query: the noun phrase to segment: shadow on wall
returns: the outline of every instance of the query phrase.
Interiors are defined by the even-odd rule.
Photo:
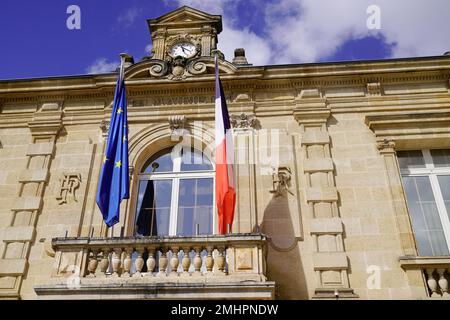
[[[277,294],[276,299],[309,299],[308,294],[305,276],[299,250],[298,241],[295,236],[294,229],[288,202],[288,195],[285,190],[280,196],[274,195],[264,211],[263,220],[259,229],[270,238],[268,246],[267,261],[267,276],[269,280],[275,281]]]

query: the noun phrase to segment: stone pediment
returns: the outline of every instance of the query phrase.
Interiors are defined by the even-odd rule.
[[[125,77],[127,80],[134,79],[146,79],[151,78],[160,79],[179,80],[206,75],[214,75],[214,57],[208,56],[210,57],[201,57],[191,60],[181,59],[166,60],[152,59],[144,60],[127,68],[125,72]],[[218,66],[221,73],[230,74],[234,74],[237,69],[233,64],[225,60],[219,60]]]
[[[154,31],[159,27],[166,26],[170,26],[179,24],[182,25],[196,25],[194,24],[204,25],[206,24],[215,26],[217,33],[220,33],[222,30],[221,15],[212,15],[196,9],[186,6],[184,6],[167,14],[159,17],[155,19],[151,19],[147,20],[150,30]]]

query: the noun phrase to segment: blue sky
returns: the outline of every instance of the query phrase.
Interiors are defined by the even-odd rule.
[[[450,50],[450,34],[448,26],[450,19],[450,0],[378,0],[270,0],[266,1],[250,0],[123,0],[39,0],[3,0],[0,15],[0,79],[24,78],[97,73],[113,70],[119,59],[118,54],[123,51],[132,54],[137,62],[147,54],[152,44],[145,19],[158,17],[182,5],[188,5],[210,13],[223,15],[224,31],[219,36],[219,48],[224,51],[227,59],[231,61],[234,47],[246,47],[248,61],[256,65],[373,59],[438,55]],[[81,8],[81,30],[70,30],[66,27],[67,7],[74,4]],[[371,4],[376,4],[380,9],[381,29],[368,30],[366,23],[369,15],[366,11]]]

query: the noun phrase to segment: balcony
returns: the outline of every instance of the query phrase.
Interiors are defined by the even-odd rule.
[[[413,257],[408,256],[400,258],[400,265],[406,272],[410,280],[410,283],[416,283],[421,282],[426,284],[426,296],[433,299],[450,299],[449,287],[448,285],[450,277],[450,257],[446,256],[442,257]]]
[[[35,285],[35,291],[40,299],[194,299],[273,299],[275,283],[267,280],[265,275],[266,257],[266,236],[259,234],[231,234],[224,235],[181,237],[149,237],[93,238],[56,238],[52,240],[55,262],[50,281],[43,285]]]

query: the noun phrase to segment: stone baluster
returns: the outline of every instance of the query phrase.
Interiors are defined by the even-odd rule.
[[[112,257],[112,264],[113,272],[112,276],[114,277],[118,277],[119,275],[120,266],[121,262],[121,256],[122,250],[121,248],[117,248],[113,250]]]
[[[432,292],[431,297],[438,297],[440,296],[438,292],[438,284],[433,274],[435,270],[434,268],[430,268],[425,270],[428,277],[427,283],[430,290]]]
[[[153,273],[156,266],[155,252],[155,248],[151,247],[153,248],[148,248],[148,258],[146,263],[147,267],[147,276],[153,276]]]
[[[179,264],[179,260],[178,256],[179,248],[175,246],[174,246],[170,249],[172,249],[172,257],[170,261],[171,271],[171,276],[178,276],[178,272],[177,271]]]
[[[450,295],[448,289],[448,281],[445,277],[445,275],[446,269],[437,269],[437,274],[438,272],[439,278],[438,283],[442,293],[443,298],[444,297],[449,297]]]
[[[200,270],[202,265],[201,251],[201,247],[197,246],[195,248],[194,246],[195,256],[193,261],[194,269],[194,273],[195,275],[199,275],[201,274]]]
[[[217,274],[220,275],[224,275],[225,273],[225,249],[224,247],[220,247],[218,248],[217,249],[217,257],[215,260],[216,264],[216,268],[215,269]]]
[[[207,255],[205,259],[205,265],[207,274],[211,274],[213,269],[214,264],[214,260],[212,255],[213,249],[213,247],[209,246],[206,247]]]
[[[164,276],[168,275],[166,273],[168,264],[167,251],[168,251],[167,248],[163,248],[165,247],[161,248],[161,254],[159,258],[159,269],[158,276]]]
[[[102,250],[102,258],[100,262],[100,270],[102,274],[106,277],[106,273],[108,272],[109,264],[109,253],[110,253],[109,249],[106,249],[106,248]]]
[[[123,271],[124,271],[121,276],[122,277],[130,277],[130,273],[132,261],[131,257],[133,250],[132,248],[126,248],[125,251],[125,255],[123,263]]]
[[[183,247],[183,257],[182,262],[183,274],[184,276],[188,276],[189,274],[189,270],[191,262],[189,255],[190,251],[190,247],[188,245],[187,247]]]
[[[141,272],[144,265],[144,260],[142,256],[143,254],[144,249],[140,247],[138,247],[137,249],[136,247],[136,252],[137,256],[135,260],[135,267],[136,271],[133,275],[133,277],[140,277],[142,276]]]
[[[98,265],[97,254],[98,256],[98,251],[96,250],[92,250],[89,256],[88,269],[89,275],[88,273],[87,277],[95,277],[95,273]]]

